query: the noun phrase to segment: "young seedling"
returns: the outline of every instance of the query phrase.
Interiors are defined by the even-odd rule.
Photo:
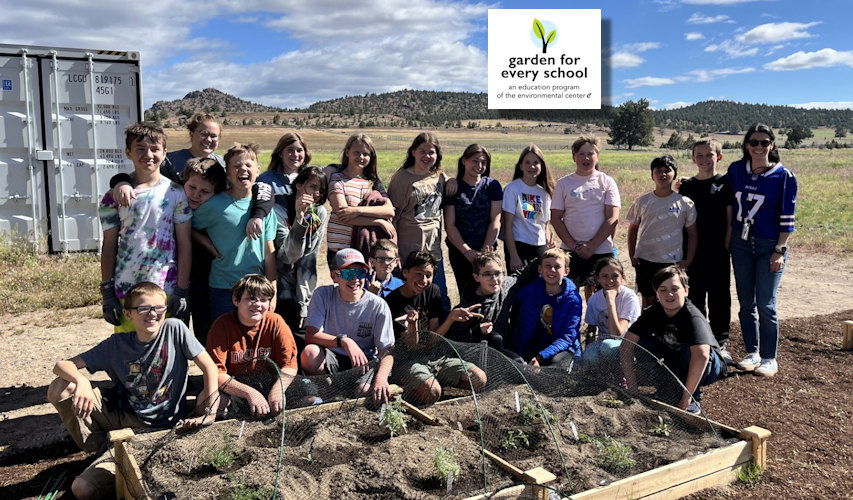
[[[460,466],[458,465],[456,456],[453,450],[448,450],[444,448],[439,448],[435,450],[434,459],[434,464],[436,476],[443,483],[447,483],[451,477],[458,478],[461,472]]]
[[[203,465],[209,465],[218,470],[224,470],[233,466],[236,460],[236,455],[232,445],[230,436],[226,433],[222,433],[223,441],[222,445],[213,448],[208,451],[206,459],[200,463]]]
[[[530,446],[529,439],[525,432],[521,430],[509,430],[501,440],[501,449],[507,450],[516,449],[522,447],[527,448]]]
[[[556,422],[556,419],[550,411],[534,401],[526,400],[523,404],[520,414],[521,422],[527,425],[533,425],[539,423],[543,423],[552,424]]]
[[[404,433],[407,429],[407,422],[413,418],[403,410],[402,401],[398,395],[393,401],[384,405],[380,415],[380,424],[386,427],[389,431],[391,437]]]
[[[252,487],[240,482],[224,492],[219,498],[225,500],[267,500],[273,497],[273,491],[271,488],[258,486]]]
[[[754,462],[751,462],[737,471],[737,478],[738,481],[748,486],[752,487],[758,484],[762,480],[765,469]]]
[[[657,418],[659,422],[650,428],[650,433],[653,435],[665,437],[669,437],[671,432],[670,426],[664,421],[663,417],[659,415]]]
[[[596,460],[599,465],[605,469],[613,473],[618,473],[625,472],[637,464],[633,457],[633,449],[629,446],[614,439],[608,435],[604,435],[596,438],[595,443],[598,450],[596,456]]]
[[[579,433],[577,438],[578,442],[583,443],[589,443],[593,441],[593,438],[587,434],[583,433]]]
[[[617,399],[613,398],[615,399],[607,399],[603,400],[603,403],[606,407],[611,408],[619,408],[624,406],[625,405],[624,401]]]

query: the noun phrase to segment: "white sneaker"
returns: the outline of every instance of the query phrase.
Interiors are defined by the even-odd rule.
[[[755,369],[754,374],[760,376],[767,377],[771,377],[775,375],[778,371],[778,366],[774,357],[769,359],[762,359],[759,367]]]
[[[725,347],[724,346],[720,349],[719,353],[722,360],[726,365],[730,365],[734,364],[733,359],[731,355]]]
[[[737,364],[737,366],[740,370],[747,371],[753,371],[761,365],[762,360],[758,352],[753,353],[749,353],[742,361]]]

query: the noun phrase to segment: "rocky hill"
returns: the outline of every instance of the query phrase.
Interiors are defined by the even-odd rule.
[[[182,115],[188,116],[197,111],[205,111],[209,113],[259,113],[279,111],[281,109],[255,103],[236,97],[213,88],[208,88],[203,90],[189,92],[183,98],[170,101],[156,101],[146,113],[153,113],[162,119],[173,116]]]

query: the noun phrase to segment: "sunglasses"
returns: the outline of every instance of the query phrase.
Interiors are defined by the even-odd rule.
[[[368,274],[368,270],[361,268],[355,268],[353,269],[341,269],[338,271],[342,279],[347,281],[356,280],[361,280],[366,278]]]
[[[769,140],[758,140],[752,139],[748,141],[748,144],[752,147],[760,146],[764,147],[768,147],[773,142]]]
[[[166,312],[167,308],[165,305],[158,305],[156,306],[144,306],[128,307],[127,310],[135,310],[141,315],[147,315],[151,313],[151,312],[155,312],[157,316],[159,316]]]

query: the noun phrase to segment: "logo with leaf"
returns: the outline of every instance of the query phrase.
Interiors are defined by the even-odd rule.
[[[542,22],[534,18],[532,30],[533,30],[533,34],[537,39],[541,40],[542,52],[543,54],[547,53],[547,47],[557,38],[557,32],[556,27],[546,34],[546,29]]]

